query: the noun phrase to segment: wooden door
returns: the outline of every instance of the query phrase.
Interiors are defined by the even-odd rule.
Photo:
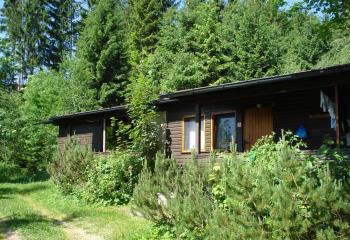
[[[261,137],[272,133],[273,129],[272,107],[263,107],[259,108],[256,107],[252,108],[247,108],[244,113],[243,126],[243,131],[244,151],[249,150],[255,143]]]

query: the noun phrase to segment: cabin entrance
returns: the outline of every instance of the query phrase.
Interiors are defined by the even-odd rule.
[[[273,131],[273,123],[272,106],[266,107],[254,107],[245,109],[243,123],[243,135],[244,151],[250,150],[250,148],[254,145],[257,140],[263,136],[271,134]]]

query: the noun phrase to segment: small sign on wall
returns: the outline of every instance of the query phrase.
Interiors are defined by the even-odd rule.
[[[237,122],[237,127],[240,128],[242,127],[242,122]]]

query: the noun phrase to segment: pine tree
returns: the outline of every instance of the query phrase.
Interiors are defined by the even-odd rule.
[[[321,29],[325,27],[316,16],[311,14],[303,8],[300,4],[295,4],[290,10],[288,16],[289,20],[287,25],[284,29],[285,33],[281,41],[285,53],[283,54],[281,70],[282,73],[288,73],[302,71],[312,69],[319,60],[322,54],[328,50],[328,44],[330,36],[330,31]]]
[[[78,16],[79,4],[74,0],[68,0],[64,1],[56,0],[49,0],[45,2],[46,11],[48,16],[47,21],[42,24],[46,24],[48,41],[47,51],[45,55],[45,60],[44,65],[51,68],[58,70],[59,64],[63,61],[65,54],[72,54],[74,50],[75,43],[77,38],[78,26]]]
[[[131,55],[131,61],[137,63],[143,58],[154,51],[157,42],[157,38],[160,26],[160,22],[162,18],[162,14],[173,4],[173,0],[130,0],[129,3],[129,40]]]
[[[124,91],[128,82],[128,75],[129,69],[126,40],[126,35],[125,6],[118,0],[101,0],[84,21],[84,29],[77,44],[77,55],[79,59],[83,61],[86,66],[91,72],[93,76],[90,83],[91,88],[96,89],[98,93],[98,98],[101,105],[106,106],[114,105],[123,103],[124,99]]]
[[[0,40],[0,88],[3,87],[8,90],[11,91],[15,89],[16,83],[16,74],[17,70],[15,60],[10,47],[10,42],[5,38],[1,39]]]
[[[16,1],[6,0],[1,11],[2,16],[1,23],[1,31],[4,32],[6,37],[10,43],[18,69],[17,78],[19,87],[25,83],[29,75],[33,74],[35,70],[45,68],[44,67],[58,69],[59,64],[63,61],[64,54],[68,52],[72,53],[74,49],[75,38],[77,33],[76,20],[77,22],[78,5],[75,0],[64,1],[52,0],[47,1],[41,0],[24,0]]]
[[[209,85],[215,82],[225,82],[229,78],[230,60],[227,55],[228,51],[227,45],[224,44],[221,32],[221,21],[222,17],[221,13],[222,5],[215,1],[207,1],[191,0],[185,2],[183,8],[179,10],[173,9],[167,14],[165,19],[162,24],[162,28],[160,32],[159,41],[155,54],[150,65],[155,81],[161,81],[161,92],[169,91]]]
[[[44,48],[40,48],[37,46],[43,46],[44,38],[42,31],[41,21],[44,17],[43,8],[43,4],[41,0],[36,0],[30,1],[26,0],[18,1],[12,1],[8,0],[4,2],[4,6],[2,10],[2,29],[6,34],[11,46],[16,61],[18,65],[18,85],[19,89],[26,80],[29,74],[33,73],[35,68],[41,64],[43,54],[41,54]]]
[[[223,36],[230,50],[229,56],[231,60],[232,70],[231,68],[230,76],[237,81],[266,76],[270,76],[279,73],[282,54],[280,43],[282,33],[278,21],[279,13],[278,9],[281,3],[272,3],[275,1],[261,1],[250,0],[246,1],[234,1],[229,4],[225,11],[223,19]]]

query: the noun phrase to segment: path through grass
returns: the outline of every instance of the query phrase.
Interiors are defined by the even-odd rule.
[[[49,180],[27,183],[6,182],[0,179],[0,239],[10,239],[14,240],[31,239],[56,239],[85,239],[89,240],[112,239],[128,239],[136,235],[141,236],[144,231],[150,227],[151,223],[144,219],[132,216],[128,207],[96,207],[79,203],[73,199],[62,196],[53,184]]]

